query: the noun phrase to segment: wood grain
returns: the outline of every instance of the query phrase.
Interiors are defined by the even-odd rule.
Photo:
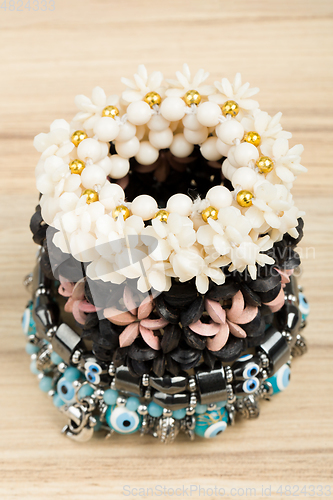
[[[279,485],[332,484],[332,354],[332,212],[333,171],[332,166],[332,79],[333,5],[330,0],[230,1],[222,0],[149,1],[144,0],[106,1],[55,0],[55,11],[0,11],[0,57],[1,231],[0,264],[1,342],[0,499],[124,499],[124,485],[147,488],[158,485],[174,488],[192,485],[225,488],[224,498],[244,497],[241,491],[231,493],[230,488],[256,488],[256,497],[262,498],[261,487],[270,488],[272,498],[286,498],[276,492]],[[292,144],[305,144],[304,163],[310,170],[296,182],[294,192],[297,203],[307,211],[305,236],[301,246],[304,271],[302,282],[311,305],[311,313],[306,333],[310,349],[304,358],[294,360],[291,386],[273,401],[264,403],[259,420],[240,422],[215,441],[197,440],[192,444],[182,437],[172,446],[166,447],[149,438],[114,436],[109,442],[98,438],[80,446],[62,437],[59,431],[64,422],[47,397],[38,390],[35,377],[31,376],[19,321],[27,298],[22,286],[22,278],[33,266],[36,248],[31,241],[28,223],[38,198],[34,183],[34,167],[39,156],[32,146],[33,135],[46,130],[53,119],[63,117],[69,120],[75,112],[73,98],[78,93],[89,95],[93,86],[100,84],[109,94],[120,90],[119,77],[132,75],[139,62],[170,75],[185,61],[194,69],[204,67],[211,72],[212,80],[241,71],[245,80],[261,88],[260,106],[272,114],[282,110],[284,128],[293,132]],[[315,254],[306,255],[306,247],[313,247]],[[190,498],[202,498],[197,490]]]

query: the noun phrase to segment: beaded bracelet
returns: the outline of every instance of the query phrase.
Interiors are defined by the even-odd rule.
[[[34,241],[40,246],[36,267],[26,280],[32,295],[23,317],[23,329],[29,339],[27,351],[32,357],[31,370],[39,376],[41,389],[51,395],[54,403],[70,420],[64,431],[73,440],[87,441],[95,431],[150,434],[167,443],[172,441],[181,429],[192,439],[196,436],[213,437],[235,422],[236,416],[251,418],[259,415],[259,399],[268,399],[288,385],[292,358],[307,351],[302,332],[309,308],[295,278],[301,262],[294,249],[303,235],[303,213],[295,207],[290,190],[297,174],[306,170],[300,163],[301,146],[288,147],[289,133],[282,130],[279,113],[271,119],[251,98],[258,90],[242,84],[239,73],[232,84],[225,78],[211,86],[205,83],[209,75],[201,70],[192,78],[186,64],[181,72],[176,72],[177,80],[165,80],[159,71],[149,76],[142,65],[132,80],[122,79],[127,88],[120,97],[107,97],[102,89],[95,87],[91,99],[78,95],[75,101],[79,111],[71,124],[55,119],[49,133],[36,136],[35,145],[41,156],[36,168],[37,187],[42,196],[30,223]]]

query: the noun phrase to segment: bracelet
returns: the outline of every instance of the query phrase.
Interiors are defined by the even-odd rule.
[[[165,80],[159,71],[149,75],[142,65],[133,80],[121,79],[127,88],[120,96],[107,97],[101,87],[94,88],[91,99],[81,95],[74,100],[79,110],[72,123],[55,119],[49,133],[36,136],[34,143],[41,156],[36,168],[37,187],[42,196],[30,223],[34,241],[40,246],[35,270],[24,280],[32,296],[23,316],[23,329],[29,340],[26,348],[32,359],[31,370],[40,378],[40,387],[70,420],[62,432],[76,441],[88,441],[95,431],[150,434],[168,444],[181,431],[193,436],[213,437],[235,422],[237,416],[249,418],[259,417],[259,403],[288,386],[292,358],[307,351],[301,331],[305,325],[309,307],[297,283],[301,260],[295,250],[303,234],[303,221],[290,192],[296,176],[307,169],[300,164],[301,145],[289,149],[290,133],[282,130],[279,113],[272,118],[251,98],[259,89],[250,89],[237,74],[232,84],[226,78],[207,86],[208,73],[201,70],[192,77],[186,64],[175,80]]]

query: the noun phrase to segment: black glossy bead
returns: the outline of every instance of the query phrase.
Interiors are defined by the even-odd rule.
[[[187,309],[182,311],[180,316],[180,320],[183,327],[185,327],[199,320],[204,310],[204,296],[200,296],[195,299]]]
[[[279,368],[289,360],[290,354],[290,347],[285,337],[273,326],[272,326],[267,330],[264,341],[261,345],[260,343],[259,349],[266,354],[269,360],[270,364],[270,368],[269,375],[273,375]]]
[[[156,310],[160,317],[162,317],[166,319],[169,323],[173,324],[177,324],[179,321],[179,314],[178,309],[166,303],[163,297],[163,295],[159,295],[155,300],[155,306]]]
[[[150,376],[150,385],[159,392],[163,392],[169,394],[174,394],[179,393],[185,391],[187,384],[188,378],[186,374],[182,375],[181,374],[176,376],[170,376],[170,374],[165,374],[162,378],[162,376],[158,377]]]
[[[215,356],[222,361],[229,362],[233,361],[238,358],[244,349],[245,344],[243,339],[235,337],[232,335],[230,335],[227,342],[223,348],[219,351],[211,351]]]
[[[264,340],[265,338],[265,328],[264,328],[262,333],[258,336],[252,337],[248,337],[245,339],[245,349],[259,346]]]
[[[183,330],[184,337],[187,344],[195,349],[201,350],[205,349],[206,343],[206,338],[202,336],[201,336],[194,332],[188,327],[184,327]]]
[[[264,278],[258,278],[255,280],[248,283],[249,287],[256,292],[261,292],[261,293],[270,291],[271,290],[281,283],[281,277],[279,273],[273,268],[271,268],[270,273],[270,275]]]
[[[302,218],[299,218],[298,220],[298,224],[296,227],[297,232],[298,230],[299,236],[296,238],[294,238],[287,233],[285,234],[283,238],[286,243],[291,246],[294,247],[300,242],[303,236],[303,232],[304,222]]]
[[[149,372],[150,368],[149,364],[147,362],[143,362],[137,361],[128,357],[126,359],[126,364],[129,370],[130,374],[134,377],[140,377],[145,374]]]
[[[139,361],[147,361],[152,360],[158,356],[158,351],[153,349],[145,344],[141,339],[137,339],[134,343],[129,346],[128,354],[131,358],[136,360]]]
[[[59,324],[59,326],[52,340],[53,351],[57,353],[63,360],[66,364],[70,364],[73,353],[78,349],[81,342],[81,337],[65,323]]]
[[[216,358],[212,352],[207,349],[206,348],[203,352],[203,357],[205,365],[207,365],[207,366],[209,370],[213,369],[216,363]]]
[[[136,377],[131,374],[127,366],[121,366],[117,368],[115,377],[114,382],[115,380],[115,386],[117,390],[134,394],[141,396],[143,395],[143,390],[141,386],[141,381],[140,377]]]
[[[33,240],[36,244],[41,245],[43,244],[43,241],[46,237],[46,231],[48,227],[48,226],[44,221],[41,215],[41,210],[39,204],[36,208],[36,211],[31,218],[30,223],[30,229],[33,234]]]
[[[166,357],[166,367],[167,371],[171,373],[172,375],[177,376],[181,371],[179,364],[171,358],[170,354],[167,354]]]
[[[168,353],[174,350],[178,345],[181,338],[182,332],[182,331],[178,325],[174,325],[170,324],[165,327],[163,335],[161,341],[161,347],[164,353]]]
[[[240,326],[243,328],[247,335],[247,337],[255,337],[259,336],[263,333],[265,326],[265,324],[261,317],[260,308],[255,318],[249,323]]]
[[[280,293],[281,287],[281,283],[280,283],[272,289],[266,292],[259,293],[260,296],[263,303],[268,303],[275,299],[278,295]]]
[[[300,265],[301,261],[298,253],[296,252],[292,249],[290,249],[290,252],[287,259],[283,262],[282,267],[285,269],[294,269]]]
[[[129,346],[121,348],[120,347],[115,350],[113,357],[113,359],[112,359],[115,366],[118,367],[126,363],[126,359],[128,354]]]
[[[170,395],[162,392],[155,392],[152,399],[156,403],[165,408],[175,411],[179,409],[185,408],[189,405],[190,397],[188,393],[183,393]]]
[[[158,356],[153,360],[152,366],[152,370],[158,377],[162,377],[164,374],[165,370],[165,366],[166,362],[165,359],[165,355],[162,353],[164,352],[160,352]]]
[[[179,345],[175,350],[170,353],[170,355],[175,361],[181,365],[190,365],[194,366],[200,359],[202,353],[198,350],[191,348],[187,346],[181,346]]]
[[[241,286],[241,290],[244,297],[246,303],[252,306],[257,306],[257,307],[261,306],[261,299],[259,295],[252,290],[249,286],[242,282]]]
[[[57,304],[53,301],[46,295],[40,295],[36,297],[33,310],[33,317],[36,324],[37,331],[40,337],[48,339],[47,332],[53,327],[57,326],[59,317],[59,309]]]
[[[228,283],[221,285],[213,285],[206,295],[207,298],[215,300],[221,299],[222,300],[226,300],[231,298],[236,294],[239,289],[239,285],[235,283],[231,282],[232,283]]]
[[[294,276],[290,276],[290,282],[285,284],[284,292],[287,297],[290,295],[296,297],[297,303],[298,301],[299,290],[298,287],[297,280]]]
[[[92,349],[93,354],[95,355],[97,359],[102,361],[107,362],[111,361],[113,354],[114,351],[112,350],[106,349],[97,344],[94,343]]]
[[[201,404],[208,404],[227,400],[228,395],[227,395],[225,374],[224,370],[222,366],[218,367],[209,371],[198,369],[196,370],[195,379],[196,377],[197,386],[199,394],[199,400]]]
[[[173,282],[173,283],[169,291],[163,293],[163,297],[166,302],[171,305],[177,307],[183,307],[188,305],[196,299],[197,295],[197,290],[194,282],[192,280],[191,282],[181,283],[177,282]]]

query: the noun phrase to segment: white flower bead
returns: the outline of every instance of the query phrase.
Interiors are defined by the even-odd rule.
[[[219,138],[216,143],[216,147],[217,149],[221,154],[223,156],[227,157],[231,146],[222,142]]]
[[[171,121],[175,121],[179,120],[183,118],[185,114],[186,105],[184,101],[179,97],[166,97],[162,102],[160,106],[160,112],[165,119]]]
[[[40,193],[45,194],[52,194],[54,190],[54,185],[49,175],[45,174],[42,174],[37,178],[36,185]]]
[[[90,138],[88,138],[79,143],[79,144],[77,148],[77,154],[79,158],[80,159],[85,162],[89,159],[90,159],[94,162],[100,160],[101,150],[100,144],[97,140]]]
[[[203,125],[207,127],[212,127],[217,125],[222,115],[222,111],[219,105],[213,102],[204,102],[198,106],[197,113],[197,118],[199,122]]]
[[[238,169],[237,169],[235,173],[233,175],[231,180],[234,188],[236,189],[236,186],[240,186],[243,189],[252,191],[254,184],[257,182],[258,178],[256,173],[253,169],[246,167],[242,167]]]
[[[162,115],[154,114],[149,121],[147,125],[150,130],[156,131],[160,131],[164,130],[168,128],[170,124],[170,121],[166,120]]]
[[[156,200],[152,197],[148,195],[140,195],[134,199],[131,205],[131,210],[132,214],[139,216],[145,221],[150,219],[154,216],[157,211],[158,207]]]
[[[82,262],[88,262],[98,257],[98,254],[95,248],[96,238],[91,234],[83,231],[79,231],[73,234],[70,240],[70,247],[72,255],[78,260]]]
[[[75,209],[76,206],[78,201],[78,196],[74,193],[70,192],[72,193],[65,192],[60,196],[59,201],[59,205],[62,211],[68,212]]]
[[[223,122],[216,127],[216,134],[220,140],[226,144],[232,145],[236,139],[242,140],[244,133],[244,128],[241,123],[234,119],[230,119]]]
[[[109,117],[100,117],[96,122],[93,129],[95,133],[99,140],[107,142],[113,141],[117,136],[119,132],[119,126],[117,122],[113,118]]]
[[[117,141],[127,141],[133,138],[136,134],[136,126],[131,123],[128,121],[120,124],[119,128],[119,132],[117,137]]]
[[[115,154],[111,156],[111,164],[112,164],[110,173],[110,177],[114,179],[120,179],[126,176],[130,168],[130,164],[128,159],[122,157],[116,154]]]
[[[194,145],[188,142],[185,138],[183,133],[179,133],[174,136],[173,141],[170,147],[170,150],[173,155],[179,158],[183,158],[187,157],[193,152],[194,146]]]
[[[127,108],[127,117],[130,122],[135,125],[141,125],[145,124],[150,120],[152,113],[150,106],[144,101],[137,101],[131,103]]]
[[[101,167],[104,171],[106,175],[109,175],[111,171],[112,167],[112,163],[111,158],[110,156],[105,156],[104,158],[97,163],[97,165]]]
[[[155,163],[159,156],[159,150],[154,147],[153,146],[149,141],[142,141],[140,144],[140,148],[138,152],[135,157],[138,162],[143,165],[149,165]]]
[[[188,129],[193,131],[200,130],[202,127],[202,125],[198,120],[196,115],[192,113],[188,113],[190,114],[185,115],[182,121],[183,125]]]
[[[217,137],[208,137],[206,141],[201,145],[200,150],[201,153],[204,158],[210,161],[215,161],[219,160],[222,156],[218,150],[217,149],[216,145],[217,141]]]
[[[84,187],[86,188],[93,189],[95,185],[103,185],[105,182],[106,178],[106,174],[103,168],[95,164],[87,166],[86,166],[82,172],[81,176],[81,180]]]
[[[252,144],[245,142],[240,144],[235,147],[234,156],[235,161],[237,162],[238,166],[244,167],[248,166],[248,163],[252,160],[256,161],[259,157],[259,152],[257,148]]]
[[[201,129],[194,131],[190,130],[186,128],[185,127],[183,132],[186,140],[191,143],[194,144],[201,144],[207,139],[208,135],[208,131],[207,127],[201,127]]]
[[[167,203],[167,210],[171,213],[177,213],[182,216],[189,216],[192,210],[193,206],[193,205],[192,201],[190,197],[186,195],[181,193],[178,193],[170,197]]]
[[[226,187],[222,186],[213,186],[207,193],[206,197],[209,201],[211,205],[218,209],[224,208],[230,206],[232,203],[233,198],[232,197],[232,193]]]
[[[61,227],[68,233],[73,233],[78,227],[79,218],[75,215],[74,210],[70,212],[66,213],[61,216]]]
[[[115,148],[118,154],[124,158],[130,158],[134,156],[138,153],[140,147],[140,143],[138,138],[135,135],[133,138],[128,141],[120,142],[116,141],[115,144]]]
[[[99,194],[99,201],[103,204],[106,209],[110,210],[114,209],[117,205],[122,204],[125,198],[125,195],[123,190],[118,184],[114,183],[106,182],[102,188]]]
[[[166,128],[165,130],[161,131],[155,131],[151,130],[149,133],[149,140],[152,145],[153,146],[158,149],[164,149],[169,148],[173,140],[173,134],[170,128]]]
[[[227,160],[229,159],[225,159],[222,165],[222,172],[224,176],[225,177],[230,180],[231,180],[233,175],[236,171],[237,169]]]

